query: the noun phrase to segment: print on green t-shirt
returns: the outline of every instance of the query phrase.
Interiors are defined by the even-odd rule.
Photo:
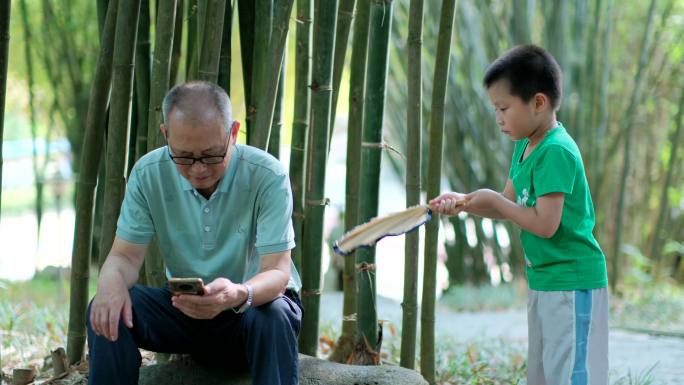
[[[564,193],[564,204],[559,228],[551,238],[543,238],[523,229],[521,233],[521,239],[525,253],[525,258],[530,289],[544,291],[592,289],[606,287],[607,279],[605,257],[592,232],[595,224],[595,214],[580,152],[576,144],[560,123],[548,131],[542,140],[523,161],[522,157],[528,142],[527,138],[517,142],[514,149],[509,175],[513,183],[518,206],[535,207],[537,198],[546,194],[558,192]]]

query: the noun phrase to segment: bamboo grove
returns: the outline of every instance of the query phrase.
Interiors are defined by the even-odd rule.
[[[67,7],[67,0],[15,1],[16,39],[21,38],[26,50],[8,59],[10,0],[0,0],[0,136],[3,128],[8,63],[17,62],[26,81],[28,110],[34,140],[43,121],[62,129],[74,152],[76,225],[74,233],[68,342],[68,359],[74,363],[82,358],[85,339],[84,318],[91,267],[100,267],[112,242],[128,173],[138,157],[166,143],[159,132],[162,97],[174,85],[194,78],[215,82],[230,94],[236,113],[244,116],[241,140],[281,157],[280,150],[289,147],[289,170],[294,199],[293,221],[297,246],[292,255],[303,281],[302,298],[305,308],[299,351],[312,355],[317,354],[324,245],[324,218],[328,202],[325,179],[342,177],[325,172],[334,132],[347,131],[344,222],[346,231],[379,214],[381,169],[390,167],[406,188],[406,207],[422,203],[445,189],[468,191],[483,187],[502,189],[512,145],[499,131],[480,80],[489,62],[513,45],[533,42],[548,47],[564,71],[564,97],[559,116],[581,147],[597,213],[596,234],[608,258],[611,289],[617,293],[633,282],[636,269],[656,280],[675,279],[684,283],[684,193],[684,174],[681,150],[684,101],[683,3],[672,0],[620,3],[613,0],[545,1],[408,0],[100,0]],[[439,258],[445,259],[450,285],[477,284],[524,279],[523,255],[517,232],[509,223],[459,216],[433,219],[426,227],[423,253],[419,231],[405,237],[404,263],[400,365],[414,369],[419,358],[421,372],[430,383],[435,383],[435,341],[436,271]],[[345,258],[342,279],[344,294],[340,336],[330,360],[359,364],[379,364],[381,341],[377,311],[376,274],[382,274],[372,247]],[[140,279],[148,285],[163,286],[165,278],[162,258],[154,244],[149,249]],[[36,192],[41,190],[43,164],[33,162]],[[36,82],[51,90],[36,97]],[[37,198],[36,212],[40,218],[42,202]]]

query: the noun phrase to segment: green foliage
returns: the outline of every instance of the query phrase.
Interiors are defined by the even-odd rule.
[[[452,286],[444,292],[439,301],[440,304],[445,306],[454,311],[466,311],[470,312],[485,311],[495,311],[511,309],[524,309],[526,302],[526,283],[522,281],[518,281],[510,284],[504,284],[497,286],[474,286],[470,285],[460,286]]]
[[[623,295],[619,297],[613,297],[611,301],[611,323],[618,326],[680,332],[684,330],[684,289],[669,283],[662,283],[657,286],[644,284],[636,284],[622,287]]]
[[[41,365],[44,358],[50,355],[50,351],[65,344],[67,331],[69,287],[68,270],[61,268],[54,268],[50,267],[38,273],[31,281],[17,282],[9,282],[5,280],[0,280],[0,328],[2,356],[2,371],[6,373],[11,372],[11,368],[18,366],[25,366],[30,363]],[[96,289],[95,281],[91,280],[89,291],[89,296],[93,295]]]

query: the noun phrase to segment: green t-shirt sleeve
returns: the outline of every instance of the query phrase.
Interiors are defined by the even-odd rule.
[[[276,175],[264,186],[264,190],[259,195],[257,203],[256,248],[260,256],[267,254],[277,253],[292,249],[295,245],[294,238],[294,232],[291,221],[293,202],[289,179],[286,173]]]
[[[150,212],[149,205],[141,187],[138,170],[134,168],[130,175],[117,224],[117,228],[116,235],[121,238],[132,243],[143,244],[148,244],[155,233],[154,226]]]
[[[538,160],[533,172],[533,183],[536,196],[542,196],[550,193],[559,192],[571,195],[575,181],[577,161],[574,155],[563,147],[554,145],[548,147]]]

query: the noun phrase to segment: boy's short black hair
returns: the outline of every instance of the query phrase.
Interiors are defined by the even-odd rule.
[[[562,74],[558,64],[551,54],[541,47],[534,45],[520,45],[511,49],[496,59],[486,71],[483,82],[487,89],[496,82],[504,79],[509,81],[511,94],[519,97],[527,102],[537,93],[543,93],[549,97],[552,106],[556,111],[559,107],[562,97]]]

